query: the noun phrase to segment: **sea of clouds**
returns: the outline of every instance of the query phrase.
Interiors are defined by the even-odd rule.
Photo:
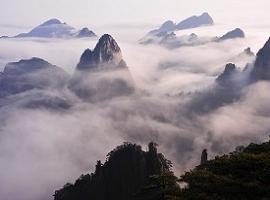
[[[110,32],[117,41],[122,50],[124,60],[126,61],[137,89],[134,94],[93,102],[86,102],[80,99],[67,88],[63,90],[30,91],[10,97],[0,108],[0,189],[1,199],[10,200],[39,200],[52,199],[53,193],[67,182],[72,182],[83,173],[93,172],[96,160],[105,160],[107,152],[126,141],[140,144],[146,150],[147,142],[154,141],[159,144],[159,151],[173,161],[175,171],[177,176],[199,164],[201,151],[207,147],[210,158],[232,151],[239,145],[245,145],[251,142],[260,142],[268,139],[270,124],[269,94],[270,82],[260,82],[248,86],[243,89],[237,99],[227,104],[217,97],[216,101],[220,102],[217,107],[207,109],[202,112],[198,107],[206,104],[214,98],[206,95],[215,87],[215,79],[224,69],[226,63],[233,62],[243,69],[247,63],[252,63],[255,58],[244,56],[239,56],[245,48],[250,47],[256,53],[267,40],[269,31],[264,27],[242,27],[246,34],[247,38],[230,40],[218,43],[211,42],[200,46],[183,47],[171,50],[155,45],[144,46],[137,43],[149,30],[138,28],[113,28],[109,30],[99,30],[100,33]],[[29,38],[0,40],[0,66],[2,71],[6,63],[34,57],[40,57],[62,68],[67,72],[72,75],[83,51],[87,48],[94,48],[97,39],[43,39]],[[59,110],[40,108],[26,108],[21,106],[22,102],[26,102],[45,94],[59,97],[67,100],[71,105],[69,109]],[[200,36],[218,36],[236,27],[218,24],[212,27],[203,27],[186,31],[177,32],[177,35],[195,33]]]

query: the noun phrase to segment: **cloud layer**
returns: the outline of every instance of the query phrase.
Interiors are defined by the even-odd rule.
[[[199,163],[199,159],[202,149],[208,148],[211,156],[228,152],[232,150],[238,145],[242,145],[254,141],[262,141],[267,138],[270,122],[268,104],[270,97],[265,91],[270,90],[270,84],[266,82],[260,82],[244,89],[238,100],[230,104],[221,105],[217,108],[205,113],[199,113],[190,107],[199,94],[212,89],[215,79],[223,70],[226,62],[234,62],[243,69],[247,62],[252,62],[252,58],[238,56],[242,51],[249,46],[255,51],[265,43],[266,34],[256,35],[256,29],[245,29],[248,36],[246,39],[239,39],[216,43],[210,43],[195,47],[183,47],[178,49],[170,50],[157,46],[141,46],[133,39],[125,37],[126,33],[116,36],[137,87],[137,91],[129,95],[93,103],[83,101],[67,89],[61,91],[55,90],[31,91],[9,97],[0,109],[0,193],[2,198],[8,200],[40,200],[52,198],[53,191],[62,186],[65,182],[74,180],[82,173],[86,173],[92,170],[97,159],[105,160],[106,153],[124,141],[135,142],[145,147],[148,142],[155,141],[159,144],[159,150],[172,160],[177,175]],[[92,47],[96,41],[80,40],[47,40],[27,39],[22,41],[18,40],[1,40],[0,49],[6,49],[0,53],[1,66],[4,67],[4,63],[34,56],[41,57],[65,69],[68,73],[72,74],[81,54],[85,48]],[[22,107],[26,103],[43,95],[63,98],[72,103],[71,108],[64,110],[55,110],[43,108],[34,109]],[[217,32],[227,32],[216,28],[205,27],[191,31],[203,35],[221,35]],[[226,25],[223,29],[230,30]]]

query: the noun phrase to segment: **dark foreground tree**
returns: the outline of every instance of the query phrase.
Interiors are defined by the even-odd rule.
[[[157,152],[156,143],[149,143],[149,151],[146,152],[142,150],[140,146],[128,143],[125,143],[109,153],[107,157],[106,162],[102,165],[100,161],[97,162],[96,169],[93,174],[82,175],[74,184],[67,184],[61,189],[55,192],[55,200],[126,200],[133,199],[136,193],[138,193],[143,186],[149,181],[150,177],[155,177],[163,178],[164,182],[164,189],[167,189],[169,182],[168,178],[164,175],[170,173],[170,177],[174,177],[173,172],[170,170],[171,166],[171,162],[166,159],[163,155]],[[156,192],[162,185],[157,184]],[[176,178],[173,183],[176,187]]]
[[[181,196],[183,199],[190,200],[266,200],[270,199],[270,143],[268,142],[259,145],[251,144],[245,148],[241,148],[241,151],[238,150],[228,155],[217,157],[213,160],[208,161],[202,165],[197,167],[193,170],[184,174],[181,178],[181,181],[187,183],[188,187],[182,191]]]

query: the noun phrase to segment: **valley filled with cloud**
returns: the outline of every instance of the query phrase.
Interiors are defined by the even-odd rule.
[[[237,146],[254,142],[261,142],[268,139],[270,127],[269,93],[270,83],[267,79],[247,83],[245,78],[254,67],[257,52],[261,49],[268,39],[270,29],[262,24],[243,24],[238,23],[245,34],[245,38],[236,38],[218,42],[210,41],[202,44],[182,46],[170,49],[158,44],[143,45],[139,42],[152,28],[140,26],[118,28],[110,26],[97,29],[97,38],[16,38],[0,39],[0,67],[3,72],[0,76],[0,88],[13,88],[12,83],[29,82],[31,89],[12,93],[7,95],[0,93],[0,189],[1,199],[10,200],[42,200],[51,198],[56,188],[62,187],[64,182],[71,182],[81,174],[92,171],[98,159],[105,160],[107,152],[123,142],[133,142],[144,146],[152,140],[159,144],[159,148],[174,164],[174,171],[178,175],[199,164],[201,151],[207,148],[211,158],[234,150]],[[94,49],[100,37],[106,33],[111,34],[121,49],[121,55],[128,68],[119,67],[116,71],[97,71],[87,75],[82,69],[76,77],[76,67],[85,49]],[[54,71],[31,73],[22,79],[8,79],[12,74],[12,65],[8,71],[7,63],[30,59],[33,57],[41,58],[50,63],[59,67],[59,74]],[[222,21],[215,21],[215,25],[175,31],[176,36],[187,36],[193,33],[202,38],[214,38],[239,27]],[[223,72],[227,63],[234,63],[241,74],[234,77],[238,84],[223,85],[216,80]],[[79,95],[83,92],[88,91],[91,97]],[[4,86],[6,79],[11,82]],[[127,84],[123,86],[123,76]],[[251,52],[244,50],[251,47]],[[250,67],[245,71],[248,63]],[[31,84],[36,84],[32,89]]]

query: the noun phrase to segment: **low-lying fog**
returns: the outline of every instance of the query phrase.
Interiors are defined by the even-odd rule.
[[[122,50],[124,60],[126,61],[138,89],[136,94],[95,103],[87,103],[75,100],[72,108],[61,112],[43,109],[28,109],[19,107],[15,101],[0,108],[0,189],[1,199],[8,200],[44,200],[52,197],[54,190],[58,189],[69,181],[73,181],[83,173],[91,172],[94,168],[96,161],[100,159],[104,161],[108,152],[125,141],[139,143],[145,150],[147,142],[154,141],[159,144],[159,150],[174,163],[176,176],[200,163],[200,153],[206,147],[211,157],[231,151],[237,146],[267,140],[270,123],[269,96],[270,82],[259,82],[246,88],[240,100],[231,104],[225,105],[206,113],[187,113],[184,107],[190,99],[183,97],[182,93],[191,93],[209,88],[214,84],[214,80],[224,69],[226,63],[233,62],[243,69],[248,62],[253,62],[253,58],[238,55],[249,46],[255,53],[261,48],[268,38],[270,30],[260,26],[254,27],[248,25],[241,27],[246,33],[246,38],[230,40],[218,43],[209,43],[200,46],[186,47],[170,50],[154,45],[143,46],[138,44],[138,40],[152,29],[142,26],[101,28],[98,32],[100,36],[105,32],[110,34],[115,38]],[[53,39],[29,39],[14,39],[0,40],[0,66],[2,71],[6,63],[34,57],[40,57],[72,74],[83,51],[87,48],[94,48],[97,39],[71,39],[67,40]],[[196,33],[200,36],[220,36],[236,27],[217,23],[214,27],[204,27],[178,32],[177,35]],[[62,91],[67,98],[77,99],[70,91]]]

